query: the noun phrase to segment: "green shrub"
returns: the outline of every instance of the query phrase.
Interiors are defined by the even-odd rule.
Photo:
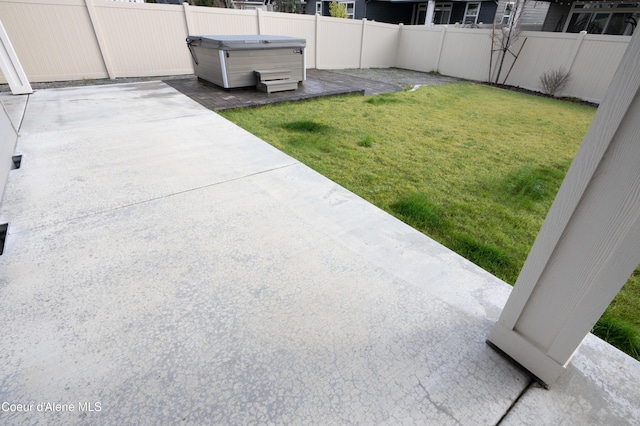
[[[349,18],[346,7],[347,6],[343,3],[337,3],[336,1],[332,1],[329,5],[329,13],[331,17],[340,18],[345,18],[345,19]]]

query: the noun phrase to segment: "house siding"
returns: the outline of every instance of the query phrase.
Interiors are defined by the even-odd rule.
[[[550,3],[542,1],[530,1],[525,2],[525,6],[520,19],[520,25],[522,30],[535,31],[541,31],[546,18]],[[497,6],[497,10],[495,18],[496,23],[500,23],[504,14],[507,3],[514,1],[512,0],[500,0]]]
[[[542,28],[542,31],[555,32],[562,32],[565,23],[569,15],[571,8],[571,4],[565,4],[551,3],[547,15]]]
[[[523,30],[534,31],[541,31],[545,22],[550,3],[542,1],[528,1],[525,5],[521,19],[520,25]]]
[[[355,9],[354,14],[354,19],[361,19],[366,17],[366,11],[368,8],[364,0],[344,0],[347,1],[353,1]],[[309,15],[316,15],[316,3],[320,3],[320,0],[315,1],[307,1],[305,13]],[[330,2],[326,1],[323,4],[323,9],[322,16],[329,16],[329,6]]]
[[[402,23],[407,25],[411,24],[414,8],[418,4],[427,2],[425,1],[420,1],[413,3],[378,1],[365,2],[365,0],[355,0],[355,19],[367,18],[368,20],[396,24]],[[478,23],[489,24],[493,23],[496,15],[497,5],[494,1],[482,1],[478,18]],[[452,11],[449,24],[463,23],[467,2],[454,1],[452,7]],[[316,12],[316,3],[321,0],[309,0],[306,6],[305,13],[313,16]],[[322,16],[329,16],[329,2],[324,2]]]
[[[481,3],[480,11],[478,18],[478,23],[489,24],[493,23],[495,18],[497,7],[496,3],[492,1],[485,1]]]
[[[489,24],[493,22],[496,12],[497,5],[492,1],[482,1],[481,4],[479,13],[477,23]],[[464,16],[466,9],[467,2],[453,2],[453,4],[450,22],[452,24],[458,23],[462,24],[464,20]]]
[[[396,24],[402,23],[407,25],[411,24],[414,5],[418,3],[395,3],[371,1],[366,5],[366,19],[381,22]]]

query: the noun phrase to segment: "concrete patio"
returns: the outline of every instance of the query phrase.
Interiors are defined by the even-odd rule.
[[[1,222],[10,224],[0,264],[0,424],[463,424],[467,425],[640,424],[640,363],[593,336],[588,336],[560,381],[545,391],[484,343],[512,287],[160,81],[39,90],[25,97],[0,96],[20,134],[16,153],[22,154],[21,168],[11,171],[0,207]]]

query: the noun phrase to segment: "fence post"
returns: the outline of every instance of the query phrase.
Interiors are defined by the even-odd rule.
[[[264,28],[263,17],[260,9],[256,9],[257,25],[257,34],[260,35],[262,34],[263,26]]]
[[[570,361],[577,348],[640,262],[640,145],[637,140],[640,133],[640,48],[640,31],[633,37],[546,218],[498,321],[492,330],[488,341],[547,384],[556,380]]]
[[[571,54],[568,57],[566,71],[571,72],[573,66],[578,53],[584,39],[587,34],[587,31],[581,31],[577,36],[573,46]]]
[[[189,3],[185,2],[183,2],[183,11],[185,19],[185,23],[187,32],[187,36],[192,35],[196,35],[193,31],[193,26],[191,18],[191,12],[189,8]]]
[[[439,65],[443,49],[444,42],[445,38],[445,34],[447,29],[447,25],[443,25],[442,28],[438,50],[435,66],[435,72],[439,72]]]
[[[319,50],[320,52],[319,43],[319,14],[315,14],[315,41],[314,39],[315,46],[315,67],[316,69],[320,69],[319,62]]]
[[[359,65],[359,69],[363,68],[364,49],[365,39],[365,31],[367,22],[367,18],[362,18],[361,40],[360,49]]]
[[[396,45],[394,62],[394,66],[398,66],[398,55],[401,50],[400,47],[401,47],[402,39],[402,32],[404,27],[404,23],[399,23],[398,26],[397,41]]]
[[[89,15],[92,26],[105,67],[106,70],[110,79],[115,79],[116,75],[111,64],[111,61],[106,41],[102,34],[93,2],[93,0],[85,0],[85,4]]]

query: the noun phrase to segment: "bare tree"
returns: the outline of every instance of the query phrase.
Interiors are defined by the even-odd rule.
[[[512,3],[510,16],[507,23],[500,22],[498,25],[495,22],[491,33],[492,43],[492,47],[490,63],[489,78],[491,81],[491,69],[493,62],[493,56],[496,51],[500,55],[499,64],[494,83],[498,84],[507,54],[511,54],[514,58],[511,68],[517,59],[519,54],[522,50],[523,44],[517,53],[512,52],[514,45],[519,38],[521,32],[520,27],[520,20],[521,14],[528,0],[516,0]],[[508,72],[502,84],[504,84],[509,74]],[[505,6],[510,8],[510,3]]]

